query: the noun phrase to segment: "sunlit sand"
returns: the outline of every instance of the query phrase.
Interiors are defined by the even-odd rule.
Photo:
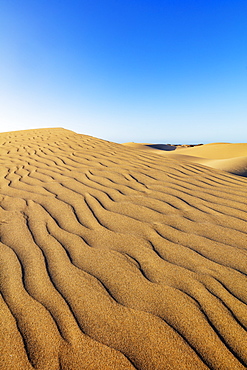
[[[247,144],[216,143],[191,147],[154,147],[147,144],[118,144],[57,128],[0,133],[0,236],[0,370],[107,370],[219,369],[224,370],[246,369],[247,363],[247,234]]]
[[[125,143],[122,145],[137,149],[152,151],[154,153],[171,157],[178,160],[182,161],[182,160],[194,162],[214,168],[223,170],[230,173],[242,176],[247,176],[247,143],[215,143],[203,145],[188,146],[184,145],[173,145],[147,144],[129,143]]]

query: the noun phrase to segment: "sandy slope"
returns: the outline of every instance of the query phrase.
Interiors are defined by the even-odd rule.
[[[194,163],[138,150],[60,129],[43,129],[0,134],[0,185],[1,189],[0,226],[0,370],[35,370],[124,369],[158,370],[165,369],[219,369],[224,370],[245,369],[247,362],[247,278],[247,226],[247,179]]]
[[[183,148],[182,146],[155,144],[124,143],[123,145],[135,149],[139,149],[170,157],[180,161],[187,161],[194,162],[208,166],[212,168],[220,169],[233,174],[247,177],[247,143],[215,143]]]

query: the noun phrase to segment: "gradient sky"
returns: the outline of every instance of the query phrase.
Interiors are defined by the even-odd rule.
[[[48,127],[62,127],[81,133],[116,142],[189,143],[225,142],[247,142],[247,0],[229,0],[77,0],[0,0],[0,132],[7,131]]]

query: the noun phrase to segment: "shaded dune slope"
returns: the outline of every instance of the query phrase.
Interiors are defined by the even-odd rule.
[[[40,129],[0,134],[0,236],[0,370],[15,370],[138,369],[142,370],[169,369],[245,369],[247,362],[247,262],[246,214],[247,196],[247,179],[194,163],[182,161],[136,150],[62,129]]]

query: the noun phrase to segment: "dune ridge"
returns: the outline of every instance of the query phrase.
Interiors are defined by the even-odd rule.
[[[163,156],[151,151],[147,152],[59,128],[0,133],[0,236],[0,370],[22,370],[137,369],[141,370],[180,369],[246,369],[247,363],[247,242],[246,231],[247,179],[193,162],[171,156]],[[203,148],[177,149],[183,151]]]

